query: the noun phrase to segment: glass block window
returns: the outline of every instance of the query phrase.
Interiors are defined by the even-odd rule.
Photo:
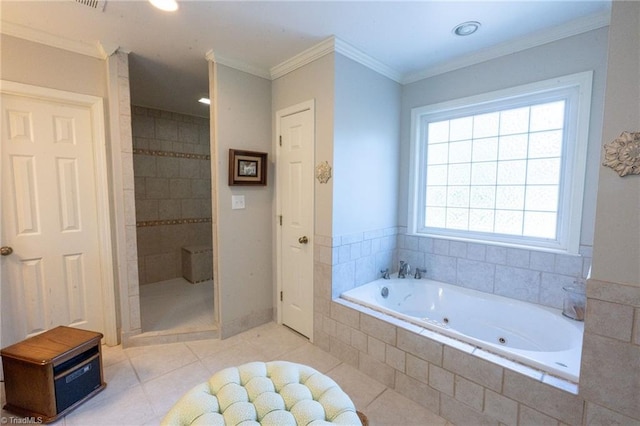
[[[555,86],[549,81],[449,103],[413,109],[414,156],[412,175],[415,186],[412,210],[413,232],[530,246],[539,246],[577,252],[578,248],[589,114],[579,109],[584,106],[585,85],[590,90],[590,73],[586,75],[570,76]]]

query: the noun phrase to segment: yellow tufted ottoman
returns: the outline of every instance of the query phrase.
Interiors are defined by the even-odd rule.
[[[351,400],[333,380],[310,367],[285,361],[254,362],[221,370],[213,375],[208,381],[193,388],[174,405],[162,421],[162,426],[177,425],[273,425],[281,426],[290,425],[306,425],[337,424],[360,425],[361,423]]]

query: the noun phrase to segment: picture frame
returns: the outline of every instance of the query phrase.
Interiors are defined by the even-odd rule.
[[[229,152],[229,186],[251,185],[258,186],[265,186],[267,183],[267,153],[230,149]]]

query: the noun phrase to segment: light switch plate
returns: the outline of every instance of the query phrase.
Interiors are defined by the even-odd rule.
[[[244,209],[245,207],[245,196],[243,195],[232,195],[232,209]]]

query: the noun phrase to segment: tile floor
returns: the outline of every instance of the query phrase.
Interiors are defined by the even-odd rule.
[[[296,333],[274,323],[269,323],[224,340],[207,340],[139,347],[124,349],[120,346],[112,347],[103,347],[104,371],[107,388],[66,416],[53,424],[66,426],[85,425],[158,425],[163,416],[184,393],[194,386],[205,381],[217,370],[251,361],[267,361],[279,359],[307,364],[326,374],[335,380],[352,399],[357,409],[366,414],[371,425],[449,425],[445,420],[419,405],[318,348]],[[10,413],[3,410],[0,415],[1,424],[23,423]],[[5,402],[4,384],[2,390],[2,406]]]
[[[183,330],[190,329],[200,329],[214,326],[213,303],[213,281],[209,280],[194,284],[181,277],[172,279],[140,286],[140,304],[142,328],[143,332],[165,331],[179,329]]]

